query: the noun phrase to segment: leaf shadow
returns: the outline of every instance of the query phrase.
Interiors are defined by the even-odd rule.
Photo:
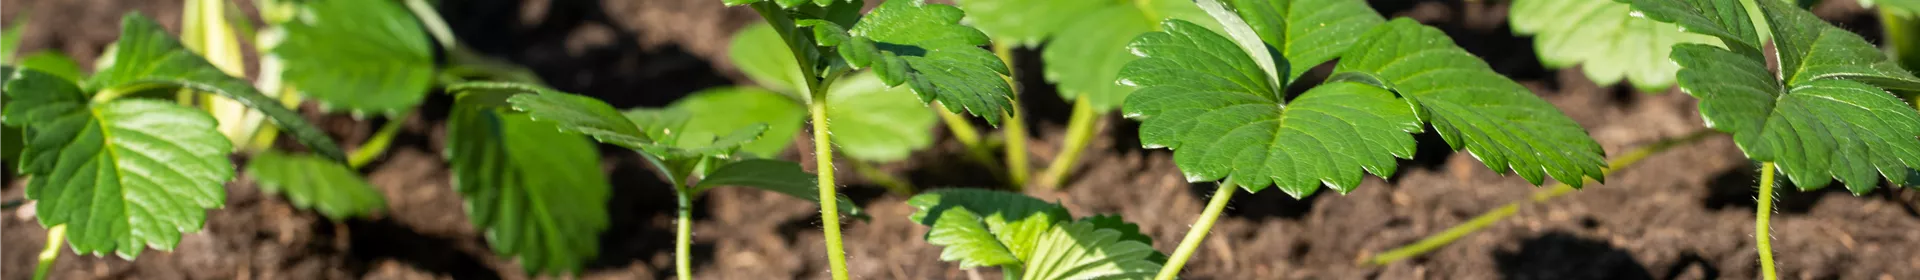
[[[1564,232],[1554,231],[1523,241],[1518,251],[1500,250],[1492,252],[1503,279],[1655,279],[1648,269],[1625,250],[1614,246],[1605,241],[1587,238]]]
[[[1236,190],[1241,193],[1229,202],[1224,214],[1229,217],[1248,219],[1259,221],[1263,221],[1271,219],[1298,220],[1312,212],[1314,204],[1326,193],[1335,191],[1325,187],[1305,197],[1296,199],[1275,187],[1269,187],[1257,193],[1246,194],[1244,190]],[[1213,183],[1188,183],[1188,191],[1200,206],[1206,204],[1217,189],[1218,185]]]

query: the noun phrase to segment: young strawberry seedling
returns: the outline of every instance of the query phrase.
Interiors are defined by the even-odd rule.
[[[957,8],[915,0],[887,1],[863,16],[859,13],[864,1],[804,0],[723,0],[729,6],[749,5],[773,27],[794,56],[801,83],[806,90],[818,177],[818,188],[830,270],[834,279],[848,279],[835,198],[833,147],[829,124],[831,117],[829,89],[844,76],[856,69],[870,69],[888,86],[907,86],[926,103],[938,102],[949,111],[967,111],[996,125],[1012,110],[1011,89],[1005,78],[1008,70],[1003,61],[978,46],[988,44],[988,37],[976,29],[958,24],[964,14]]]
[[[1203,0],[1198,5],[1220,23],[1225,36],[1184,20],[1167,20],[1160,31],[1138,36],[1128,47],[1142,58],[1126,65],[1119,74],[1120,82],[1139,88],[1127,97],[1122,109],[1128,117],[1142,120],[1140,138],[1145,147],[1173,149],[1175,161],[1190,182],[1220,181],[1220,185],[1196,223],[1158,275],[1158,279],[1174,279],[1239,187],[1253,193],[1274,186],[1294,197],[1308,196],[1324,185],[1346,194],[1359,184],[1363,171],[1378,176],[1393,174],[1396,158],[1411,158],[1416,144],[1412,135],[1429,123],[1452,148],[1465,149],[1495,171],[1511,170],[1532,184],[1541,184],[1547,176],[1576,187],[1586,178],[1599,179],[1604,167],[1600,148],[1576,123],[1520,85],[1492,71],[1484,62],[1454,45],[1441,31],[1406,19],[1386,21],[1360,0],[1235,1],[1232,6],[1215,0]],[[1287,87],[1313,66],[1338,58],[1332,77],[1289,101]]]
[[[1779,1],[1685,0],[1634,0],[1631,6],[1648,18],[1673,23],[1690,32],[1717,37],[1722,45],[1684,44],[1674,46],[1672,59],[1680,65],[1679,86],[1700,101],[1700,112],[1709,127],[1732,134],[1736,144],[1747,157],[1761,163],[1754,232],[1763,279],[1775,279],[1769,220],[1772,210],[1776,171],[1782,173],[1803,191],[1824,188],[1836,178],[1855,194],[1864,194],[1882,183],[1880,178],[1903,183],[1920,163],[1920,113],[1889,91],[1910,94],[1920,91],[1920,80],[1861,37],[1827,23],[1804,10]],[[1769,51],[1778,61],[1778,73],[1768,70]],[[1769,41],[1775,47],[1770,51],[1765,46]],[[1766,41],[1762,34],[1771,33],[1771,39]]]

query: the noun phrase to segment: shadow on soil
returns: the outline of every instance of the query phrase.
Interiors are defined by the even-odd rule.
[[[1495,251],[1494,256],[1503,279],[1521,280],[1529,279],[1654,279],[1645,266],[1634,259],[1631,254],[1604,241],[1584,238],[1563,232],[1549,232],[1544,235],[1525,240],[1518,251]]]

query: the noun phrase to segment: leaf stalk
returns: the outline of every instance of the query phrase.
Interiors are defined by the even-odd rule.
[[[690,257],[692,222],[692,210],[691,195],[683,186],[675,186],[678,204],[676,224],[675,265],[677,276],[681,279],[693,279]]]
[[[1220,184],[1201,215],[1193,225],[1156,277],[1157,280],[1169,280],[1176,279],[1179,273],[1190,258],[1197,250],[1201,243],[1210,233],[1211,229],[1238,188],[1233,182],[1229,181]]]
[[[389,119],[378,131],[359,146],[359,148],[351,153],[348,158],[348,166],[355,169],[362,167],[383,155],[388,148],[400,129],[406,121],[400,117],[395,119]]]
[[[1028,134],[1025,123],[1023,110],[1020,105],[1019,88],[1014,77],[1014,61],[1011,45],[995,43],[991,45],[995,54],[1009,69],[1008,76],[1003,77],[1009,84],[1012,91],[1009,95],[1012,99],[1013,109],[1003,115],[1006,122],[1003,133],[1006,141],[1004,152],[1004,158],[1010,186],[1017,190],[1023,190],[1032,171],[1028,160],[1027,147]]]
[[[1062,187],[1066,180],[1071,174],[1080,156],[1087,147],[1097,129],[1096,122],[1103,116],[1091,108],[1090,101],[1086,98],[1077,98],[1072,109],[1061,153],[1056,156],[1040,177],[1042,188],[1052,190]]]
[[[35,280],[46,280],[52,266],[57,260],[59,256],[59,249],[65,244],[66,224],[62,224],[51,227],[48,232],[45,249],[37,256],[38,261],[33,278]]]
[[[1774,200],[1773,195],[1776,182],[1775,173],[1775,162],[1762,162],[1761,167],[1761,175],[1758,190],[1754,236],[1756,243],[1763,279],[1770,280],[1778,279],[1776,273],[1770,234],[1770,217],[1773,211]]]

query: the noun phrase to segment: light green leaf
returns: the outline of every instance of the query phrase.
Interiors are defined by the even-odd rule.
[[[1759,1],[1761,9],[1770,23],[1780,65],[1781,76],[1789,86],[1795,86],[1818,79],[1849,79],[1867,83],[1886,89],[1920,93],[1920,80],[1891,59],[1881,50],[1854,33],[1832,26],[1811,13],[1788,4],[1775,1]]]
[[[178,243],[182,233],[202,229],[207,209],[221,206],[225,198],[223,183],[233,178],[233,168],[226,156],[232,145],[214,130],[215,120],[203,111],[158,100],[127,99],[93,104],[73,85],[64,79],[38,71],[5,68],[5,120],[9,125],[24,126],[26,145],[19,168],[22,173],[34,177],[27,185],[26,198],[37,201],[35,210],[42,226],[67,225],[72,229],[68,240],[76,252],[83,254],[113,253],[132,260],[148,247],[169,251]]]
[[[1740,3],[1749,0],[1613,0],[1619,2],[1628,3],[1645,18],[1677,25],[1684,31],[1711,36],[1721,39],[1723,45],[1742,55],[1759,56],[1762,36],[1755,28],[1756,22],[1748,14],[1748,9]]]
[[[1386,90],[1358,83],[1338,82],[1314,88],[1286,105],[1269,91],[1253,63],[1225,38],[1186,21],[1169,20],[1164,31],[1143,35],[1131,45],[1143,58],[1130,64],[1119,76],[1141,88],[1128,98],[1124,111],[1129,118],[1143,119],[1140,135],[1143,145],[1175,150],[1175,161],[1190,182],[1226,180],[1254,192],[1273,185],[1298,198],[1315,192],[1323,183],[1345,194],[1359,183],[1363,169],[1380,177],[1393,174],[1396,158],[1412,158],[1415,143],[1410,133],[1421,131],[1420,123],[1409,106]]]
[[[399,113],[420,103],[428,91],[435,69],[432,47],[426,33],[408,10],[397,1],[383,0],[317,0],[304,3],[304,11],[292,20],[279,26],[278,38],[264,40],[268,53],[285,61],[282,76],[286,83],[322,104],[324,108],[340,108],[358,112]]]
[[[782,93],[791,93],[804,91],[806,87],[803,75],[798,68],[798,64],[787,45],[771,26],[763,22],[755,22],[737,32],[734,36],[729,47],[729,57],[734,65],[758,85]]]
[[[22,68],[32,69],[61,77],[70,81],[76,83],[85,79],[84,73],[73,59],[61,52],[54,50],[48,50],[28,55],[20,60],[18,65]]]
[[[932,144],[932,130],[939,120],[917,100],[909,90],[900,87],[888,88],[873,73],[860,73],[845,77],[833,84],[833,88],[827,93],[829,126],[836,151],[854,159],[875,162],[891,162],[906,159],[912,152],[927,148]]]
[[[917,210],[909,219],[924,225],[937,227],[926,237],[929,243],[947,248],[943,254],[943,260],[969,262],[978,265],[1001,265],[1000,252],[1005,252],[1020,260],[1031,259],[1036,248],[1043,245],[1036,242],[1051,230],[1054,224],[1068,221],[1072,218],[1065,208],[1033,198],[1015,193],[972,189],[940,189],[914,196],[907,202]],[[959,213],[955,210],[963,210],[978,217],[953,222],[970,222],[974,224],[982,224],[991,237],[981,237],[972,229],[959,229],[951,230],[937,229],[950,219],[943,216],[949,213]],[[990,245],[980,242],[984,238],[996,239],[1003,250],[999,251],[978,246]],[[969,228],[977,225],[964,225]],[[944,234],[934,235],[936,231]]]
[[[1534,35],[1534,45],[1543,64],[1551,68],[1566,68],[1580,65],[1588,78],[1601,85],[1615,84],[1624,79],[1643,92],[1661,93],[1675,82],[1675,73],[1679,67],[1668,58],[1673,45],[1681,43],[1718,43],[1713,37],[1685,32],[1675,25],[1633,15],[1629,4],[1609,1],[1563,0],[1518,0],[1513,2],[1509,18],[1515,34]]]
[[[509,93],[497,91],[477,91],[459,95],[448,121],[446,154],[455,180],[455,188],[466,201],[468,215],[476,227],[483,229],[492,249],[501,255],[519,258],[527,273],[567,274],[577,272],[597,254],[599,233],[609,225],[606,208],[610,190],[593,144],[580,136],[565,133],[551,123],[535,121],[526,114],[509,112],[504,106]]]
[[[1082,221],[1057,225],[1036,241],[1039,246],[1030,260],[1026,261],[1024,279],[1144,279],[1154,276],[1162,267],[1161,261],[1154,259],[1161,254],[1146,243],[1127,239],[1123,231],[1103,227],[1095,222]]]
[[[1077,14],[1092,10],[1132,3],[1116,1],[1075,0],[1024,1],[1014,0],[962,0],[954,1],[957,6],[965,11],[967,24],[977,28],[997,42],[1014,46],[1033,47],[1062,30],[1075,30],[1068,28],[1069,23],[1077,20]],[[1081,32],[1084,33],[1108,33],[1131,37],[1131,32]],[[1186,1],[1165,1],[1169,2],[1188,2]]]
[[[749,159],[723,165],[707,175],[692,187],[692,192],[697,194],[721,186],[736,186],[767,190],[810,201],[819,202],[819,194],[816,174],[806,172],[796,163],[778,160],[757,159]],[[865,213],[845,195],[837,195],[837,207],[843,215],[866,217]]]
[[[741,150],[762,158],[775,158],[789,146],[800,129],[801,123],[806,116],[805,108],[794,100],[776,93],[756,88],[742,87],[719,87],[696,92],[673,103],[669,109],[688,113],[689,117],[678,132],[693,135],[721,135],[758,125],[767,127],[761,138],[744,145]],[[925,112],[918,103],[907,106]]]
[[[272,151],[253,156],[246,165],[246,173],[256,178],[260,188],[270,194],[285,194],[297,208],[315,209],[331,219],[340,220],[352,217],[365,217],[383,210],[386,205],[383,195],[351,168],[342,163],[311,155],[295,155]]]
[[[1099,32],[1058,32],[1042,51],[1045,78],[1058,84],[1061,97],[1069,100],[1087,98],[1094,110],[1103,112],[1119,107],[1134,88],[1116,83],[1117,75],[1125,64],[1139,58],[1124,48],[1135,36],[1156,30],[1156,23],[1168,18],[1195,21],[1214,30],[1218,30],[1217,23],[1212,22],[1207,15],[1190,1],[1153,1],[1151,6],[1141,7],[1129,3],[1109,2],[1107,6],[1081,13],[1062,30],[1103,30]]]
[[[940,260],[960,263],[960,267],[964,269],[987,266],[1020,265],[1020,261],[982,222],[983,218],[965,208],[953,208],[940,213],[930,224],[923,220],[917,220],[931,227],[924,239],[931,244],[944,247]]]
[[[332,159],[344,161],[346,156],[327,134],[309,123],[300,115],[280,105],[279,100],[263,95],[244,80],[229,76],[200,57],[187,50],[175,39],[168,36],[157,23],[135,12],[122,18],[122,32],[119,40],[106,57],[102,59],[104,66],[88,82],[85,88],[89,92],[105,91],[123,93],[158,87],[182,87],[216,94],[239,102],[245,106],[264,113],[274,124],[317,153]]]
[[[922,0],[887,1],[873,10],[845,33],[839,32],[839,25],[823,20],[805,20],[800,23],[813,28],[821,46],[836,46],[842,59],[852,66],[872,68],[887,85],[894,86],[906,84],[926,103],[940,101],[949,111],[958,112],[964,110],[985,119],[991,124],[997,125],[1002,115],[1011,110],[1011,89],[1004,77],[1008,72],[1006,65],[991,53],[978,46],[989,43],[988,36],[975,29],[957,23],[964,16],[960,9],[950,6],[926,3]]]
[[[1483,61],[1457,46],[1440,30],[1403,18],[1378,26],[1363,36],[1367,39],[1352,48],[1365,52],[1351,52],[1342,57],[1334,72],[1336,76],[1357,74],[1379,82],[1411,102],[1421,119],[1429,123],[1455,149],[1466,149],[1490,168],[1499,171],[1510,169],[1533,184],[1542,184],[1544,174],[1572,186],[1581,186],[1585,177],[1600,180],[1605,164],[1601,147],[1588,136],[1584,128],[1524,87],[1495,72]]]

